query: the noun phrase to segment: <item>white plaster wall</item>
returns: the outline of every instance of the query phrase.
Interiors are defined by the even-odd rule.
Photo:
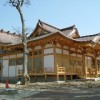
[[[82,51],[79,49],[76,51],[81,53]]]
[[[15,77],[15,76],[18,76],[18,70],[22,70],[23,69],[23,65],[18,65],[16,66],[16,65],[15,66],[10,66],[8,67],[9,61],[8,60],[9,58],[15,58],[16,57],[16,55],[5,56],[3,57],[3,73],[2,73],[2,77],[8,77],[9,74],[9,77]],[[21,53],[20,54],[17,54],[17,57],[22,57],[24,55]],[[9,70],[8,69],[9,68]],[[9,71],[9,72],[8,72]]]
[[[52,47],[52,44],[47,44],[46,43],[45,48]]]
[[[77,53],[77,57],[82,57],[82,55],[78,54]]]
[[[49,56],[44,56],[44,68],[54,68],[54,55],[47,55]]]
[[[65,46],[62,48],[67,49],[68,49],[68,46]]]
[[[57,43],[56,46],[57,47],[61,47],[61,45]]]
[[[3,59],[9,59],[9,56],[4,56]]]
[[[63,54],[69,55],[69,51],[67,50],[63,50]]]
[[[62,49],[56,48],[56,53],[60,53],[61,54],[62,53]]]
[[[69,49],[75,51],[75,48],[74,48]]]
[[[3,68],[2,77],[8,77],[8,60],[3,60]]]
[[[21,53],[16,55],[18,56],[16,57],[22,57],[24,55]]]
[[[76,54],[74,53],[72,54],[70,55],[72,56],[76,56]]]
[[[41,49],[41,46],[37,46],[33,49],[38,50],[36,49]]]
[[[17,56],[15,55],[10,55],[10,58],[15,58]]]
[[[16,66],[9,66],[9,77],[15,77],[16,75],[16,71],[15,73],[16,68],[15,70]]]
[[[44,54],[54,53],[53,52],[53,48],[48,48],[50,49],[44,49]]]

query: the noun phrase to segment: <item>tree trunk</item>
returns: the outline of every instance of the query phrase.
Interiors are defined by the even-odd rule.
[[[20,15],[22,26],[22,37],[23,51],[23,70],[24,70],[23,74],[24,78],[23,76],[24,80],[23,78],[23,84],[27,84],[28,82],[29,80],[30,82],[29,74],[28,76],[27,63],[28,56],[27,43],[27,38],[25,32],[25,24],[23,15],[20,7],[17,8],[18,7],[16,7],[18,11]]]

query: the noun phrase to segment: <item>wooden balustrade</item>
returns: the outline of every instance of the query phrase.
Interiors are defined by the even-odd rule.
[[[36,68],[35,70],[34,68],[34,73],[43,73],[43,68]]]
[[[53,74],[64,75],[69,75],[73,74],[77,75],[81,77],[83,77],[83,75],[82,68],[75,68],[73,69],[72,67],[68,68],[62,67],[56,67],[56,69],[52,68],[37,68],[32,71],[33,70],[30,70],[28,71],[29,75],[34,74],[34,75],[37,74],[42,74],[40,75],[44,74],[48,74],[53,73],[51,74],[55,73]],[[19,76],[21,74],[23,74],[23,70],[19,70],[18,72]]]
[[[96,69],[88,68],[87,74],[91,77],[95,77],[96,75]]]
[[[65,74],[66,72],[65,67],[57,67],[57,74]]]
[[[44,68],[44,73],[48,73],[55,72],[54,68]]]
[[[75,68],[75,71],[76,75],[80,76],[78,77],[83,77],[84,76],[83,73],[82,68]]]

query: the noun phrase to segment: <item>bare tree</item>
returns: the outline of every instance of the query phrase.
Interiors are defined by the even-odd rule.
[[[12,6],[16,8],[19,13],[21,21],[22,27],[22,37],[23,51],[23,70],[24,70],[23,74],[24,78],[23,76],[24,79],[23,84],[26,84],[29,80],[30,82],[30,78],[28,74],[27,67],[27,57],[28,59],[27,55],[28,57],[27,43],[27,38],[25,30],[25,22],[24,17],[22,11],[22,9],[21,9],[24,4],[30,4],[30,0],[9,0],[9,2]]]

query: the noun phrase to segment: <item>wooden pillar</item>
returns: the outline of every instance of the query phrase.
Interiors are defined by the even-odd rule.
[[[45,74],[45,82],[47,82],[47,74]]]
[[[54,69],[57,69],[56,68],[56,46],[57,45],[53,44],[53,48],[54,56]],[[56,71],[57,70],[55,70],[55,71]]]
[[[34,61],[33,63],[34,57],[34,48],[32,44],[32,74],[34,74],[35,73],[34,64],[33,65]]]
[[[73,75],[71,75],[71,80],[73,80]]]
[[[98,70],[97,61],[97,57],[95,57],[95,77],[98,77]]]
[[[44,74],[44,46],[46,45],[41,46],[42,48],[42,70]]]
[[[18,67],[17,69],[17,64],[16,62],[15,69],[15,76],[17,79],[18,76],[18,72],[17,74],[18,70],[17,72]],[[17,60],[17,54],[16,52],[15,60]]]
[[[57,79],[57,81],[59,81],[59,77],[58,70],[58,64],[56,67]]]
[[[83,58],[82,56],[83,60],[83,70],[84,76],[82,77],[87,78],[87,68],[85,62],[85,54],[83,52]]]
[[[66,72],[64,76],[64,81],[66,81]]]
[[[63,49],[64,51],[63,45],[61,49],[62,49],[62,68],[63,66],[65,68],[64,72],[65,70],[64,75],[64,81],[66,81],[66,66],[64,66],[64,57],[63,56],[64,54]]]
[[[70,48],[67,50],[69,50],[69,54],[68,58],[69,62],[69,69],[70,71],[68,72],[71,72],[70,67]]]
[[[61,60],[62,64],[62,67],[66,67],[63,65],[63,46],[61,46],[61,51],[62,49],[61,53],[62,57],[62,62]]]
[[[32,59],[31,57],[32,61],[32,75],[34,70],[33,67],[33,50],[31,51],[32,53]]]

